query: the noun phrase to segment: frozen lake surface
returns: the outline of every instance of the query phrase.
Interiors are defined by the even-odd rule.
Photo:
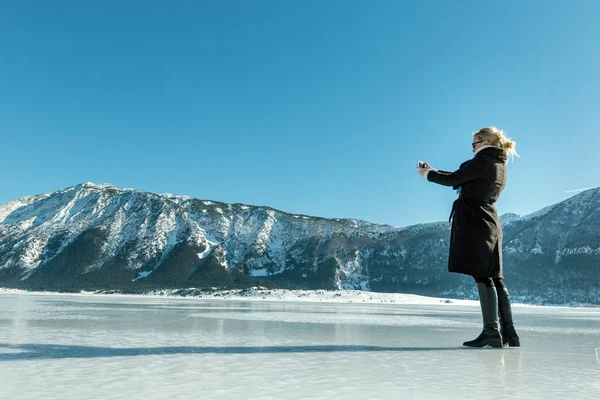
[[[0,394],[5,399],[377,399],[600,399],[600,309],[516,306],[513,311],[523,347],[504,349],[472,349],[463,347],[461,342],[477,337],[481,328],[481,318],[478,306],[461,304],[360,304],[182,299],[124,296],[101,296],[1,293],[0,298]]]

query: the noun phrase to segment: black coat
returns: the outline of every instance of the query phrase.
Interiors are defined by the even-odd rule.
[[[478,152],[474,158],[463,163],[456,172],[436,171],[431,170],[426,177],[429,181],[446,186],[452,186],[456,189],[461,188],[458,199],[454,202],[451,217],[452,221],[448,267],[450,272],[456,272],[478,277],[495,277],[502,278],[502,231],[498,215],[494,204],[499,197],[506,183],[506,167],[507,155],[505,151],[496,147],[488,147]]]

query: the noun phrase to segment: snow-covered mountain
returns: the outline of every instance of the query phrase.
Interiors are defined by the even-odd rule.
[[[469,278],[445,272],[449,240],[449,224],[444,222],[399,228],[351,219],[330,219],[290,214],[270,208],[217,202],[167,194],[155,194],[103,184],[84,183],[53,193],[22,198],[0,206],[0,286],[63,291],[103,289],[139,292],[156,289],[199,287],[241,287],[256,286],[315,289],[355,289],[443,296],[474,297],[474,286]],[[503,216],[506,276],[514,295],[526,301],[561,303],[575,302],[600,303],[600,189],[593,189],[525,217],[509,214]]]

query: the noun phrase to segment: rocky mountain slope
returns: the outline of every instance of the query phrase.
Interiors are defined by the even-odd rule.
[[[200,287],[228,288],[258,286],[278,288],[331,289],[357,289],[384,292],[398,292],[474,299],[474,285],[469,277],[446,273],[450,228],[447,222],[424,224],[401,228],[375,224],[353,219],[329,219],[290,214],[270,208],[217,202],[167,194],[155,194],[103,184],[84,183],[57,192],[19,199],[0,206],[0,286],[38,290],[76,291],[81,290],[116,290],[136,292],[158,289]],[[526,217],[509,214],[503,216],[505,272],[506,280],[516,300],[537,303],[600,303],[600,189],[592,189]]]

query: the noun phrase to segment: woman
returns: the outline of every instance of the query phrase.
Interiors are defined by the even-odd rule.
[[[483,320],[483,331],[476,339],[462,343],[470,347],[483,347],[489,345],[493,347],[520,346],[520,341],[513,324],[510,297],[507,289],[503,282],[502,263],[502,232],[498,215],[494,205],[506,185],[506,164],[509,156],[517,155],[515,148],[516,143],[505,136],[504,132],[494,127],[486,127],[474,133],[472,145],[474,155],[472,159],[461,164],[458,170],[454,172],[438,171],[425,162],[418,166],[419,173],[429,181],[446,186],[451,186],[458,191],[458,196],[453,205],[450,217],[452,222],[450,244],[449,271],[474,276],[478,291]],[[498,328],[498,309],[500,313],[500,332]]]

